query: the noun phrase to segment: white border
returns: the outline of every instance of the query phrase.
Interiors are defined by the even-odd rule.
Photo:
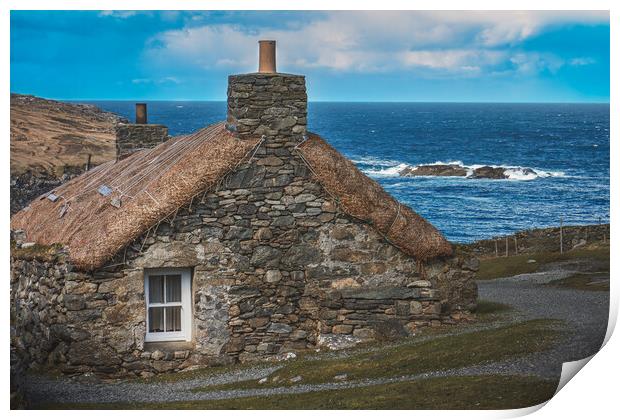
[[[3,101],[5,116],[0,122],[4,148],[2,169],[5,181],[1,207],[5,213],[2,222],[5,234],[9,232],[9,109],[10,105],[9,90],[10,83],[9,34],[10,27],[9,10],[41,9],[90,10],[108,9],[129,10],[192,10],[354,10],[362,8],[366,10],[544,10],[611,10],[611,110],[611,197],[616,196],[619,158],[618,151],[618,119],[620,110],[617,105],[618,89],[617,76],[620,72],[618,61],[618,31],[620,2],[610,0],[565,1],[533,0],[506,0],[501,2],[486,0],[453,1],[431,0],[384,0],[367,4],[352,0],[227,0],[212,1],[202,0],[166,1],[126,0],[103,0],[98,2],[71,0],[54,1],[34,0],[6,0],[1,3],[2,11],[2,61],[1,72],[4,89]],[[615,239],[620,231],[612,222],[611,232],[612,263],[611,267],[612,279],[610,322],[607,335],[608,342],[603,350],[541,410],[534,414],[535,418],[583,419],[610,418],[618,411],[617,385],[619,368],[620,341],[611,334],[617,318],[619,288],[614,286],[618,265]],[[406,412],[392,412],[386,415],[408,418],[412,415],[438,419],[455,418],[463,419],[504,418],[525,415],[541,407],[508,411],[439,411],[410,413]],[[9,349],[9,311],[8,305],[2,313],[2,323],[5,339],[1,357],[5,371],[3,387],[4,407],[8,411],[9,379],[8,369]],[[292,415],[303,418],[315,417],[316,413],[307,411],[292,413],[284,411],[263,411],[236,415],[257,418],[288,418]],[[320,416],[349,417],[359,419],[374,417],[381,414],[374,411],[334,412],[325,411]],[[51,418],[81,418],[85,414],[79,411],[38,413]],[[3,252],[2,266],[6,275],[8,271],[9,244],[5,235],[5,240],[0,242]],[[38,414],[31,412],[11,412],[10,416],[17,418],[31,418]],[[200,412],[184,412],[182,416],[190,418],[203,418],[207,414]],[[109,417],[108,412],[88,412],[88,416],[98,418]],[[133,417],[137,413],[117,412],[114,416]],[[610,214],[613,220],[617,206],[612,198]],[[169,413],[162,411],[148,413],[155,416],[168,417]],[[8,296],[8,276],[5,276],[5,292]]]

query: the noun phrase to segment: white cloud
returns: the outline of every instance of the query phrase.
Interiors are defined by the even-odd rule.
[[[498,63],[501,59],[505,57],[505,53],[498,51],[490,51],[461,49],[463,50],[441,50],[427,51],[423,50],[413,51],[407,51],[401,55],[401,61],[405,66],[418,67],[427,67],[433,69],[444,69],[461,70],[467,72],[480,69],[481,67]]]
[[[596,60],[592,58],[588,57],[574,57],[576,58],[572,58],[569,62],[570,65],[575,66],[584,66],[596,63]]]
[[[278,43],[278,68],[287,71],[321,68],[339,71],[376,72],[412,68],[428,69],[466,76],[504,61],[510,63],[520,72],[535,71],[545,67],[554,71],[565,63],[554,57],[523,53],[511,56],[509,48],[538,33],[546,26],[573,22],[592,23],[609,21],[608,12],[547,12],[525,11],[507,12],[497,11],[441,12],[437,11],[397,12],[355,12],[327,12],[324,18],[312,21],[304,25],[283,29],[261,29],[250,32],[239,26],[228,24],[205,25],[163,32],[152,39],[145,53],[148,60],[163,66],[171,64],[205,68],[226,68],[235,71],[255,71],[257,64],[257,39],[276,39]]]
[[[511,56],[510,61],[515,67],[517,71],[522,74],[532,74],[537,73],[543,70],[547,70],[553,73],[557,71],[566,64],[564,60],[552,54],[526,53],[517,53]]]
[[[136,78],[131,80],[131,83],[139,85],[142,84],[180,84],[181,80],[176,77],[172,76],[165,76],[167,77],[156,78],[158,79],[146,78]]]
[[[99,16],[106,17],[111,17],[121,19],[127,19],[135,16],[139,13],[137,11],[121,10],[108,10],[104,11],[100,11]]]

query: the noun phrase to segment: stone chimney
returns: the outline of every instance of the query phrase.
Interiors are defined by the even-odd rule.
[[[259,71],[255,73],[229,76],[227,102],[227,120],[226,127],[237,136],[241,138],[249,137],[264,136],[267,143],[274,143],[301,142],[305,136],[307,123],[307,98],[304,76],[280,73],[276,73],[276,41],[262,39],[259,43]]]
[[[135,123],[138,124],[147,124],[147,107],[146,103],[136,103],[135,108]]]
[[[168,139],[168,128],[163,125],[147,123],[147,103],[136,103],[135,108],[135,124],[127,124],[121,123],[116,126],[116,161],[120,160],[139,150],[155,147]]]

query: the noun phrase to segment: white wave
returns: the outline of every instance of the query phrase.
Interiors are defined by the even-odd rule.
[[[372,156],[364,156],[360,157],[352,158],[351,161],[357,164],[361,164],[371,166],[379,166],[388,167],[395,166],[401,164],[401,162],[393,160],[382,159]]]
[[[367,169],[363,171],[365,173],[370,176],[379,177],[398,177],[400,172],[401,171],[409,166],[409,165],[402,163],[397,165],[381,169]]]
[[[471,177],[476,169],[488,166],[495,168],[504,168],[504,172],[508,180],[521,181],[527,181],[539,178],[560,177],[566,177],[565,173],[561,171],[551,171],[535,168],[531,168],[519,166],[503,164],[499,165],[477,164],[465,165],[461,160],[447,161],[437,161],[430,163],[422,163],[415,165],[410,165],[406,163],[390,160],[385,160],[370,156],[353,159],[354,163],[372,167],[362,169],[364,173],[372,177],[381,178],[388,178],[399,177],[400,172],[407,168],[415,169],[421,166],[454,165],[461,166],[467,170],[467,177]]]
[[[416,168],[420,166],[427,166],[448,165],[454,165],[465,166],[463,162],[464,161],[457,160],[453,160],[455,161],[446,161],[448,162],[442,161],[437,161],[430,163],[423,163],[413,166],[413,168]]]

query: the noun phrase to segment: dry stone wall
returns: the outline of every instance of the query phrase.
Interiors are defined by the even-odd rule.
[[[497,256],[504,256],[506,252],[506,242],[508,242],[508,254],[512,256],[516,253],[523,254],[545,252],[560,252],[560,227],[534,229],[523,231],[504,237],[483,240],[462,246],[478,256],[495,256],[497,251]],[[583,247],[595,242],[609,242],[610,236],[610,224],[598,224],[597,225],[563,226],[562,231],[562,243],[564,251]]]
[[[167,127],[163,125],[151,124],[131,124],[119,123],[116,128],[116,146],[118,159],[121,159],[136,151],[152,148],[166,141],[169,137]]]
[[[17,175],[11,175],[10,194],[10,208],[11,216],[25,207],[33,200],[44,193],[50,191],[85,171],[85,167],[67,167],[62,168],[63,175],[59,176],[45,172],[34,172],[30,171]]]

